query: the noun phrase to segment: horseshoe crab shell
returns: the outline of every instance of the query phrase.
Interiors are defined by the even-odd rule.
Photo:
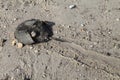
[[[38,20],[39,19],[30,19],[32,20],[27,20],[23,22],[19,25],[18,26],[15,31],[14,34],[15,38],[20,42],[24,44],[31,44],[35,43],[44,42],[48,41],[50,36],[52,36],[52,33],[53,35],[51,28],[50,30],[50,26],[48,26],[46,22]]]

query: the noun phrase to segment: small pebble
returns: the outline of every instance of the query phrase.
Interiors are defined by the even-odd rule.
[[[12,46],[15,46],[17,42],[18,41],[14,39],[12,42]]]
[[[30,49],[33,49],[33,46],[30,46]]]
[[[85,67],[84,63],[83,65],[82,63],[82,67]]]
[[[108,32],[108,34],[111,34],[111,32]]]
[[[23,46],[23,44],[21,43],[17,43],[17,47],[19,48],[22,48]]]
[[[51,51],[47,50],[46,51],[47,54],[51,54]]]
[[[4,10],[8,11],[10,9],[7,8]]]
[[[44,78],[46,77],[45,73],[41,76]]]
[[[91,45],[90,44],[90,48],[93,48],[95,46]]]
[[[14,18],[13,21],[19,20],[18,19],[18,18]]]
[[[72,9],[76,7],[76,5],[70,5],[69,8]]]
[[[111,56],[111,53],[107,52],[107,56]]]
[[[120,18],[117,18],[116,21],[120,21]]]
[[[85,26],[85,24],[81,24],[80,23],[81,27]]]
[[[8,26],[3,26],[5,28]]]
[[[67,28],[70,28],[72,26],[67,26]]]

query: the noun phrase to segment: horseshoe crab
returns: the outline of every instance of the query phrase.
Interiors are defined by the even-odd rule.
[[[19,41],[18,42],[22,43],[26,45],[27,43],[27,45],[36,43],[45,42],[49,41],[51,36],[53,35],[52,29],[51,26],[52,26],[51,23],[53,22],[41,21],[38,19],[30,19],[32,20],[27,20],[18,25],[14,33],[15,38]]]

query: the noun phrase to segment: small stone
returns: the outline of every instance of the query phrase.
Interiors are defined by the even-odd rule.
[[[18,19],[16,18],[12,19],[15,21]]]
[[[5,28],[8,27],[4,25],[3,27]]]
[[[85,24],[81,24],[80,23],[81,27],[85,26]]]
[[[111,53],[107,52],[107,54],[106,52],[107,56],[111,56]]]
[[[108,33],[109,34],[111,34],[110,30]]]
[[[51,54],[51,51],[47,50],[46,52],[47,54]]]
[[[15,46],[17,42],[17,40],[15,38],[12,42],[12,46]]]
[[[4,10],[8,11],[10,9],[7,8]]]
[[[82,68],[83,67],[86,65],[82,64]]]
[[[120,21],[120,18],[117,18],[116,21]]]
[[[30,46],[30,49],[33,49],[33,46]]]
[[[45,73],[41,76],[44,78],[46,77]]]
[[[33,52],[37,53],[40,51],[36,50]]]
[[[67,26],[67,28],[70,28],[72,26]]]
[[[70,5],[69,8],[72,9],[76,7],[76,5]]]
[[[22,48],[23,46],[23,44],[21,43],[17,43],[17,47],[19,48]]]

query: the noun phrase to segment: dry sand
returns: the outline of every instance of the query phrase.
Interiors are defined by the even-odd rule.
[[[0,80],[120,80],[120,23],[120,0],[0,0],[0,37],[6,40],[0,47]],[[13,34],[17,25],[24,21],[32,18],[39,19],[45,21],[50,21],[56,23],[53,27],[54,36],[60,38],[64,39],[71,42],[71,43],[52,40],[46,43],[41,43],[33,45],[27,45],[20,49],[15,46],[13,47],[11,43],[14,37]],[[76,7],[70,9],[70,5],[76,5]]]

